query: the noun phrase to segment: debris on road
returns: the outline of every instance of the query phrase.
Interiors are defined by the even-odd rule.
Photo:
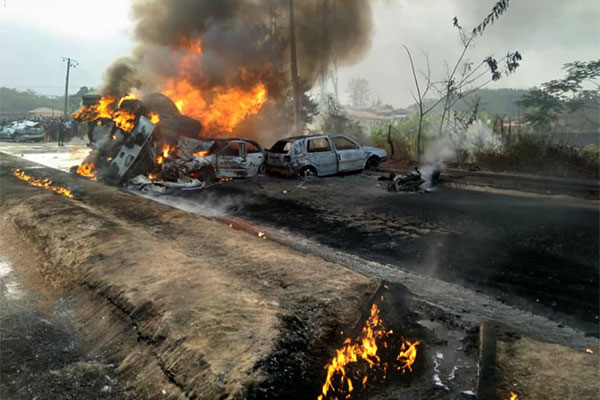
[[[409,173],[405,175],[397,175],[393,173],[379,177],[378,180],[384,182],[388,182],[386,186],[389,192],[414,192],[425,193],[431,190],[432,186],[434,186],[439,179],[441,172],[441,170],[438,164],[424,166],[422,171],[416,167]]]

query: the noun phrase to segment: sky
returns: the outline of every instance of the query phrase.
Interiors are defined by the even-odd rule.
[[[130,54],[134,44],[131,38],[133,27],[130,17],[128,0],[105,0],[98,2],[83,0],[0,0],[0,85],[52,95],[63,95],[66,66],[61,58],[70,56],[79,62],[79,66],[71,71],[70,93],[82,86],[98,86],[102,81],[103,72],[116,58]],[[358,64],[339,67],[338,74],[340,95],[346,100],[346,87],[352,78],[368,79],[373,97],[398,107],[405,107],[412,103],[413,81],[403,43],[411,49],[418,69],[425,68],[425,53],[429,58],[434,79],[442,79],[447,64],[455,62],[461,49],[456,29],[451,25],[454,15],[465,28],[477,25],[491,9],[495,0],[373,0],[373,16],[374,30],[370,50]],[[468,55],[473,62],[479,62],[488,55],[500,56],[517,49],[524,57],[516,73],[487,87],[529,88],[562,76],[561,65],[576,60],[600,59],[600,3],[596,0],[511,0],[509,10],[477,40]]]

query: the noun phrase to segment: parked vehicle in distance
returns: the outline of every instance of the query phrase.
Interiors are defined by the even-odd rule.
[[[225,139],[202,140],[202,146],[195,148],[194,157],[204,159],[212,165],[216,179],[252,177],[264,172],[266,155],[264,150],[257,142],[248,139],[232,138]]]
[[[39,122],[31,121],[20,121],[4,126],[0,129],[0,139],[7,140],[12,140],[16,142],[33,141],[42,142],[45,137],[45,133],[44,129]]]
[[[310,174],[321,176],[328,176],[343,172],[356,171],[366,168],[374,168],[381,162],[387,159],[387,154],[384,149],[362,146],[344,135],[324,135],[318,135],[291,137],[277,141],[267,153],[267,171],[271,173],[280,173],[285,175]]]

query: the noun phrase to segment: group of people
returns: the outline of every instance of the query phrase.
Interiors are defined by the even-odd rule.
[[[55,137],[57,141],[59,146],[64,146],[65,139],[69,140],[75,136],[79,136],[78,127],[78,121],[74,120],[70,120],[63,118],[55,119],[44,125],[46,137],[46,141],[50,141]]]

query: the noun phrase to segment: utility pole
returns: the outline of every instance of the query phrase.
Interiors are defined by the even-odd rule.
[[[70,69],[78,66],[79,62],[75,60],[68,57],[63,57],[62,60],[63,62],[67,62],[66,79],[65,89],[64,110],[64,119],[68,118],[68,93],[69,81]]]
[[[293,89],[294,103],[294,122],[296,133],[298,136],[302,134],[301,117],[300,89],[299,85],[297,63],[295,30],[294,9],[294,0],[289,0],[290,33],[290,42],[291,64],[291,76]]]

